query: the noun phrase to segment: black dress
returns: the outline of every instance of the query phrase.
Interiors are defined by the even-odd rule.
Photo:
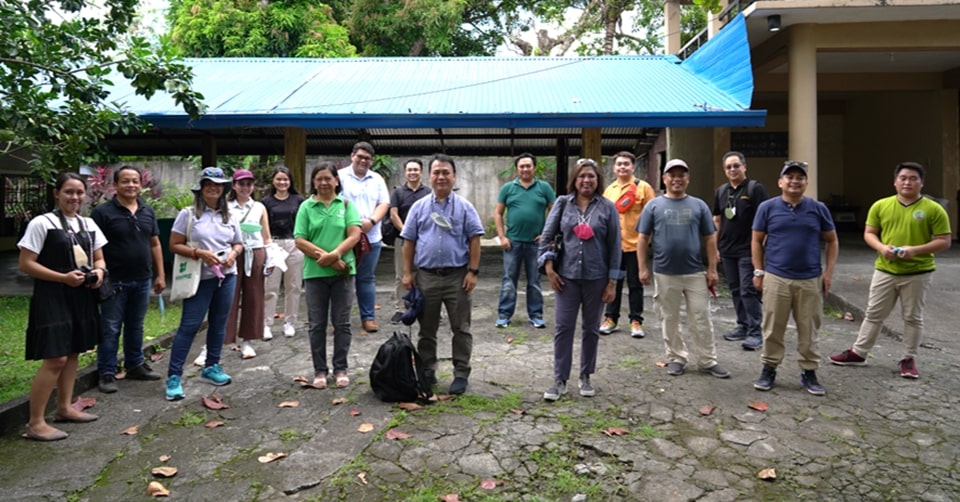
[[[96,290],[83,286],[71,287],[65,284],[35,279],[33,294],[30,304],[29,321],[26,333],[25,354],[27,361],[60,357],[93,349],[98,342],[100,333],[99,294]],[[73,242],[63,229],[48,229],[42,249],[38,256],[38,263],[52,270],[63,273],[75,270],[73,255]],[[84,249],[90,249],[93,236],[90,231],[76,233],[78,243]]]

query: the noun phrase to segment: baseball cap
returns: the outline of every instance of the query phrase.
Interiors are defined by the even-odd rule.
[[[683,160],[679,159],[673,159],[668,161],[663,170],[664,174],[674,167],[681,167],[685,169],[688,173],[690,170],[687,164]]]
[[[807,171],[808,163],[801,161],[795,161],[789,160],[785,162],[783,167],[780,172],[780,177],[784,176],[790,169],[798,169],[802,171],[804,175],[807,175]]]
[[[246,179],[255,179],[254,175],[251,171],[244,169],[239,169],[234,172],[232,177],[232,181],[234,182]]]

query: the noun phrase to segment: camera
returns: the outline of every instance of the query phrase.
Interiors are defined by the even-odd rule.
[[[92,286],[96,284],[99,279],[98,275],[94,272],[94,268],[87,265],[85,265],[79,268],[84,274],[84,286]]]

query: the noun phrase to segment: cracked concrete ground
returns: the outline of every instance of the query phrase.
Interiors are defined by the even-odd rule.
[[[760,370],[758,356],[718,337],[733,328],[735,317],[729,297],[710,301],[720,361],[733,375],[725,381],[692,371],[674,378],[655,364],[663,358],[663,346],[647,288],[645,339],[633,339],[623,328],[601,339],[594,398],[579,397],[575,386],[556,404],[541,400],[552,374],[552,294],[546,294],[548,328],[540,331],[526,324],[522,297],[511,328],[494,329],[499,281],[499,251],[485,247],[481,281],[473,300],[474,368],[467,395],[410,412],[376,400],[366,383],[370,360],[391,329],[392,256],[384,252],[378,290],[380,333],[362,335],[356,318],[350,358],[352,385],[346,389],[302,389],[291,380],[298,375],[309,375],[312,366],[304,325],[293,338],[278,337],[256,345],[258,357],[243,361],[237,352],[226,351],[222,364],[235,382],[219,389],[199,382],[194,367],[185,380],[186,401],[165,402],[161,382],[120,382],[120,392],[106,396],[91,388],[82,395],[97,398],[98,422],[62,425],[71,435],[67,440],[46,445],[19,439],[19,428],[0,436],[0,480],[4,500],[146,500],[151,469],[167,454],[180,473],[162,481],[176,500],[438,500],[440,495],[458,493],[461,500],[824,500],[957,500],[960,496],[960,423],[956,418],[960,381],[955,334],[956,278],[960,276],[960,253],[952,249],[937,259],[940,266],[928,302],[927,331],[918,362],[921,380],[900,379],[896,364],[900,352],[895,318],[862,369],[822,365],[819,375],[828,395],[819,398],[802,391],[795,359],[795,335],[788,334],[788,352],[772,392],[758,392],[751,387]],[[857,322],[825,317],[819,347],[823,357],[850,347],[856,335],[870,277],[869,250],[842,242],[832,304],[856,314]],[[448,325],[442,324],[440,336],[440,392],[452,379]],[[231,408],[214,412],[201,406],[199,397],[217,392]],[[288,457],[263,465],[256,459],[269,452],[284,452]],[[777,473],[775,481],[760,480],[756,473],[771,466]],[[384,433],[391,428],[411,435],[406,439],[388,439]],[[767,403],[765,413],[747,407],[753,400]],[[278,408],[279,402],[299,400],[299,408]],[[140,425],[136,436],[120,435],[130,425]],[[375,425],[372,433],[357,432],[363,422]],[[204,422],[222,420],[223,427],[206,429]],[[707,404],[716,407],[708,417],[698,411]],[[494,481],[491,491],[480,487],[485,479]],[[343,405],[330,402],[339,396],[349,400]],[[156,365],[165,370],[166,357]]]

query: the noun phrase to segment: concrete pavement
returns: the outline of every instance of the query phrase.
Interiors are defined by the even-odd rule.
[[[554,404],[541,401],[552,375],[552,293],[546,294],[548,329],[537,330],[526,324],[522,297],[511,328],[494,329],[499,281],[500,252],[485,247],[481,281],[473,298],[474,368],[467,395],[410,412],[378,401],[366,385],[369,363],[390,329],[392,274],[390,250],[383,253],[378,283],[380,334],[363,334],[356,318],[350,358],[352,385],[346,389],[302,389],[291,380],[312,371],[303,321],[296,336],[256,344],[257,358],[241,361],[238,352],[226,351],[222,365],[235,378],[232,384],[218,389],[199,382],[195,368],[185,378],[186,400],[172,403],[163,400],[162,382],[120,382],[120,393],[106,395],[88,387],[81,395],[96,398],[97,423],[62,425],[71,438],[47,445],[18,438],[23,420],[4,420],[9,429],[0,438],[0,480],[5,500],[148,500],[146,488],[162,454],[179,474],[162,482],[176,500],[433,500],[455,492],[464,500],[570,500],[582,495],[588,500],[786,500],[806,498],[833,500],[956,500],[960,495],[960,428],[956,419],[960,390],[959,343],[955,340],[956,278],[960,276],[960,250],[954,248],[938,256],[938,270],[928,298],[924,344],[918,359],[919,381],[901,379],[897,372],[899,320],[893,316],[865,368],[843,368],[824,364],[818,374],[828,393],[820,398],[802,391],[794,358],[795,338],[788,335],[788,354],[778,373],[777,387],[766,393],[751,388],[760,368],[758,356],[718,337],[734,326],[734,313],[728,296],[710,302],[720,361],[734,375],[722,381],[689,368],[685,375],[671,378],[656,363],[663,359],[663,346],[647,288],[645,339],[632,339],[623,329],[601,339],[595,398],[580,397],[572,381],[570,394]],[[825,316],[819,349],[824,356],[849,348],[856,335],[872,271],[872,253],[855,236],[843,239],[830,303],[856,315],[855,322]],[[440,392],[452,380],[448,325],[442,324],[440,336]],[[215,412],[201,407],[200,396],[218,393],[231,408]],[[263,465],[257,458],[271,452],[285,452],[288,457]],[[778,473],[775,481],[759,480],[756,473],[771,466]],[[769,406],[764,413],[747,407],[757,400]],[[300,401],[297,408],[278,408],[281,401]],[[120,435],[133,424],[140,427],[136,436]],[[391,440],[390,428],[412,436]],[[221,428],[204,428],[210,420],[223,421]],[[14,283],[6,271],[0,289]],[[700,414],[704,406],[715,407],[709,415]],[[166,357],[154,366],[165,371]],[[369,422],[372,432],[357,431]]]

